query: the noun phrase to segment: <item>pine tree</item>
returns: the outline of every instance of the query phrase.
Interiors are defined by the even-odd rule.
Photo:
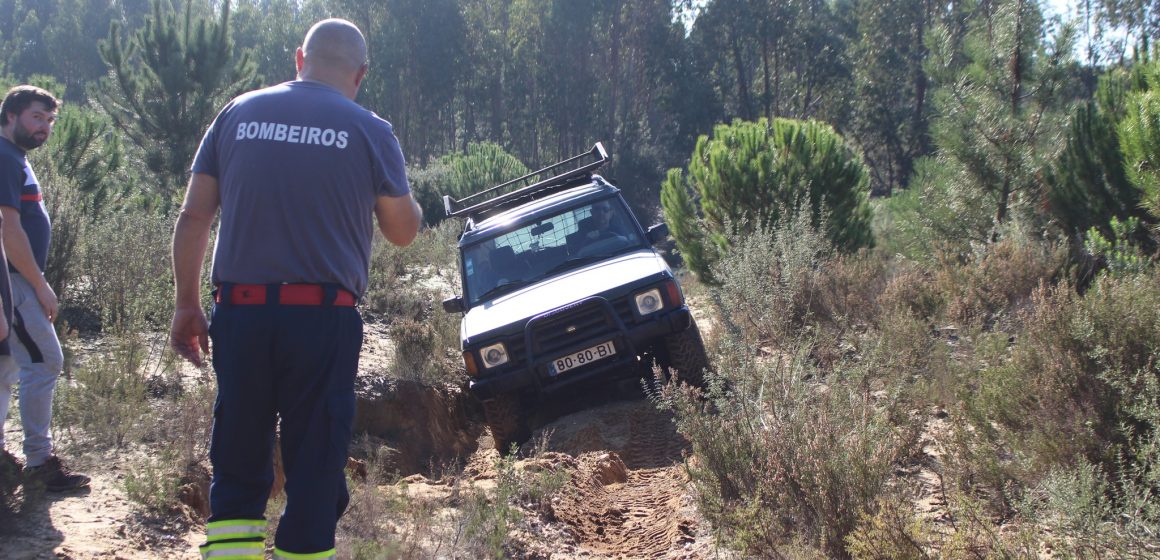
[[[932,129],[940,160],[947,168],[946,176],[952,182],[951,189],[982,194],[991,206],[992,223],[991,232],[977,232],[978,240],[997,240],[1001,229],[1010,221],[1013,208],[1025,211],[1024,217],[1037,217],[1041,200],[1040,170],[1056,153],[1064,120],[1063,101],[1058,94],[1060,82],[1065,78],[1063,63],[1071,54],[1071,28],[1066,26],[1052,45],[1041,44],[1042,17],[1036,4],[1028,0],[998,0],[978,3],[978,15],[968,23],[961,53],[956,50],[953,30],[943,29],[927,68],[942,84],[935,96],[938,117]],[[960,56],[967,62],[958,67]]]
[[[700,137],[694,150],[686,177],[678,170],[671,170],[662,186],[662,207],[674,238],[692,270],[703,278],[711,280],[709,272],[718,250],[725,250],[729,236],[743,229],[749,231],[768,230],[796,208],[809,208],[814,226],[825,224],[828,238],[839,249],[850,251],[873,245],[868,202],[868,173],[860,159],[831,127],[820,122],[783,119],[754,122],[736,121],[731,125],[718,125],[711,136]]]
[[[255,67],[246,53],[235,59],[228,31],[231,4],[224,1],[218,21],[194,15],[191,0],[186,0],[184,14],[179,14],[166,8],[166,3],[153,0],[151,14],[141,29],[127,37],[117,21],[111,26],[108,38],[100,44],[100,54],[111,71],[111,79],[104,80],[96,95],[119,129],[143,151],[146,167],[157,177],[156,192],[163,206],[170,204],[186,180],[187,171],[204,130],[225,100],[255,85]]]

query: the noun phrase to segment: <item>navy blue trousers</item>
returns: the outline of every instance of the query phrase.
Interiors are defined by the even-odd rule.
[[[218,384],[210,453],[213,472],[210,495],[211,522],[238,519],[263,519],[273,478],[273,449],[276,424],[280,433],[283,465],[286,477],[286,505],[275,536],[275,547],[286,552],[309,554],[333,549],[337,522],[350,502],[345,475],[355,407],[354,383],[363,336],[363,322],[355,307],[276,305],[234,305],[222,303],[215,306],[210,327],[213,363]]]

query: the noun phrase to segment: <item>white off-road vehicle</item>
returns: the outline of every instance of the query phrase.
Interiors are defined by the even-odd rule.
[[[622,197],[620,190],[593,172],[609,160],[603,146],[597,143],[591,151],[458,200],[444,196],[446,214],[466,219],[459,242],[462,294],[443,301],[445,311],[462,313],[461,344],[471,391],[481,402],[498,449],[527,438],[527,418],[544,396],[584,384],[604,384],[650,371],[654,360],[691,384],[701,384],[708,363],[701,336],[670,267],[653,246],[669,234],[665,223],[643,229]]]

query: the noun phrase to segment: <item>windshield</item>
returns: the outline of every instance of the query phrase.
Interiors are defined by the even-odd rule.
[[[526,224],[516,229],[463,248],[465,294],[469,307],[514,290],[545,277],[572,269],[594,261],[639,248],[646,243],[625,205],[614,197],[578,207]]]

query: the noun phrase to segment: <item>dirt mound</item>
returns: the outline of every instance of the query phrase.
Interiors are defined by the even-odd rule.
[[[680,463],[689,446],[677,432],[670,416],[655,409],[646,399],[597,406],[562,418],[542,428],[531,440],[547,450],[540,457],[548,457],[555,468],[565,464],[572,472],[569,484],[551,505],[551,516],[575,542],[577,549],[592,557],[645,558],[701,557],[708,548],[707,539],[697,538],[702,525],[696,514],[686,474]]]

